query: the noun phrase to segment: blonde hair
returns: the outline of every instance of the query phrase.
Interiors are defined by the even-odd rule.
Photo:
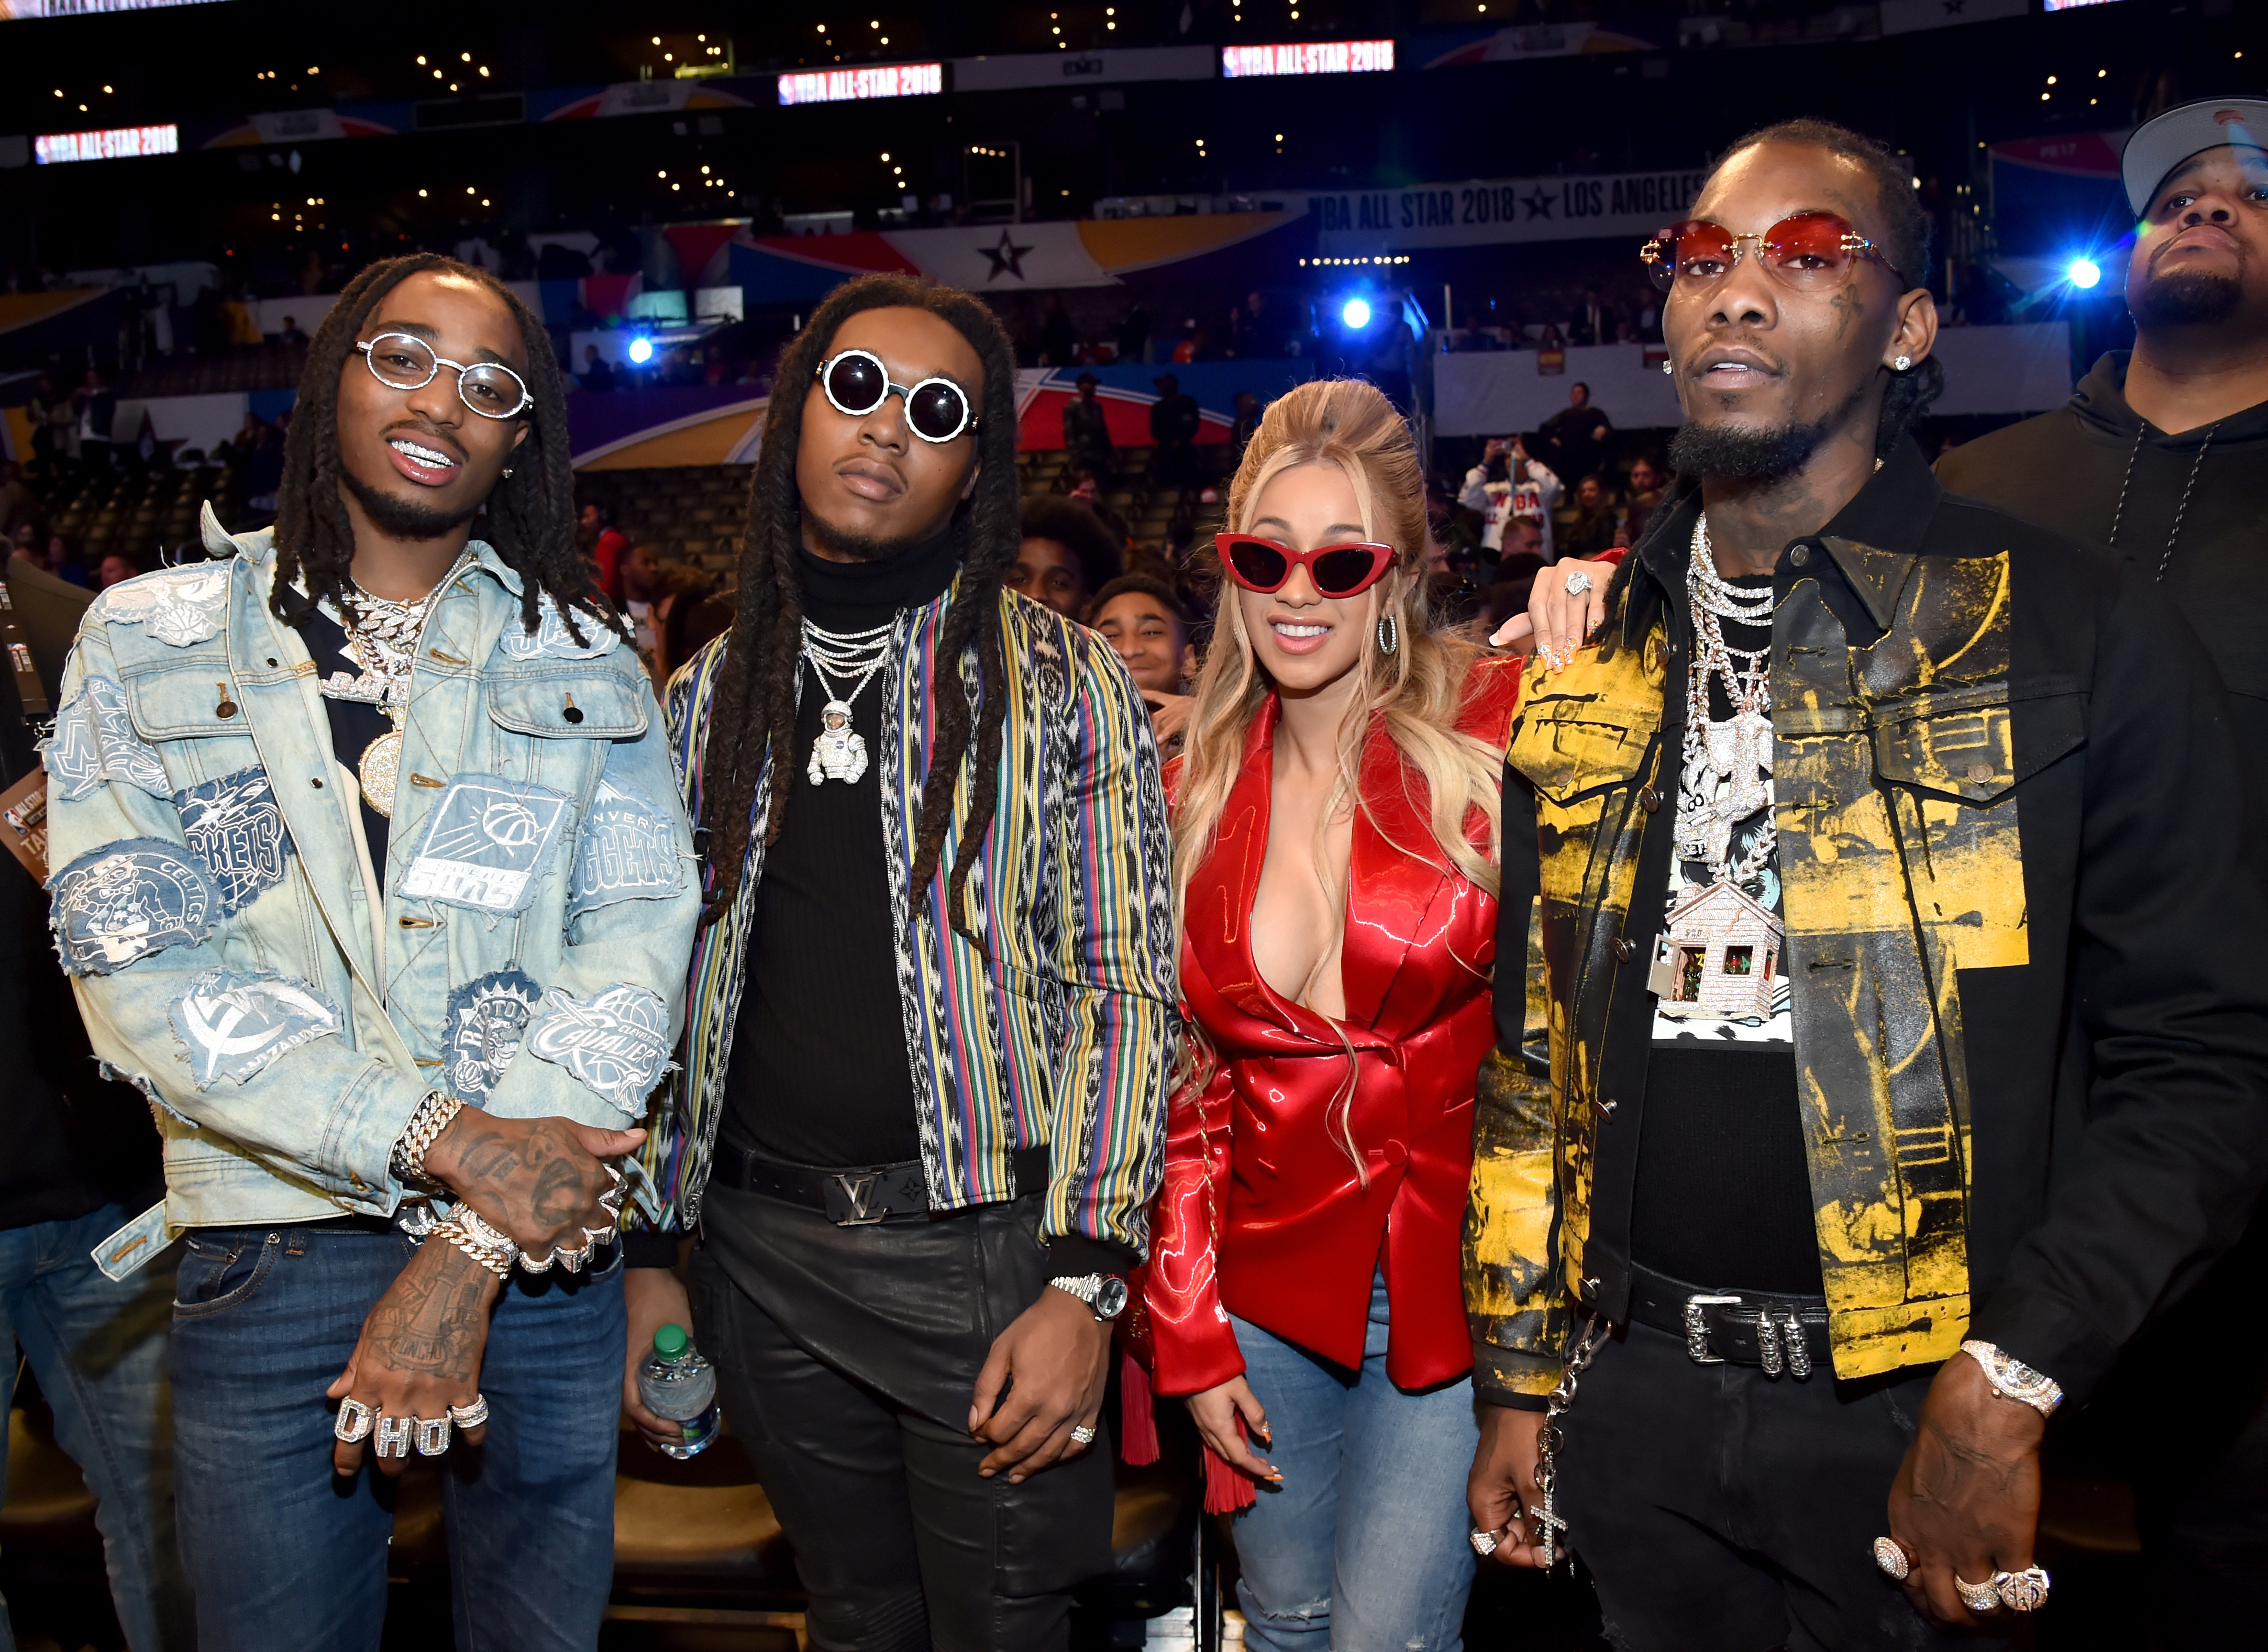
[[[1360,503],[1365,535],[1396,549],[1390,572],[1367,592],[1356,714],[1339,731],[1337,780],[1323,810],[1318,831],[1351,802],[1393,843],[1361,795],[1359,774],[1362,748],[1377,716],[1402,759],[1403,784],[1420,782],[1435,855],[1404,842],[1392,846],[1430,864],[1445,865],[1493,896],[1498,886],[1501,751],[1454,728],[1475,645],[1434,624],[1426,597],[1425,562],[1429,542],[1421,466],[1410,430],[1385,394],[1363,380],[1335,379],[1304,383],[1270,404],[1230,487],[1228,521],[1233,531],[1247,531],[1256,503],[1269,483],[1287,470],[1311,463],[1335,466],[1347,476]],[[1175,831],[1174,891],[1177,936],[1191,877],[1211,852],[1228,797],[1242,767],[1248,731],[1271,687],[1254,653],[1233,582],[1224,582],[1212,642],[1198,675],[1188,729]],[[1400,635],[1396,651],[1385,655],[1377,647],[1377,621],[1390,616]],[[1487,822],[1485,855],[1469,841],[1464,823],[1476,808]],[[1344,898],[1333,904],[1343,922]]]

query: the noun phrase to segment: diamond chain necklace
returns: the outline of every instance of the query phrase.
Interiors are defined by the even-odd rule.
[[[1768,813],[1748,853],[1736,866],[1727,864],[1732,828],[1765,805],[1768,775],[1770,643],[1761,650],[1734,649],[1724,638],[1723,620],[1769,628],[1778,598],[1771,587],[1754,592],[1731,584],[1717,572],[1705,510],[1695,524],[1690,547],[1688,592],[1692,609],[1695,645],[1688,673],[1688,707],[1682,751],[1678,848],[1681,858],[1705,861],[1712,869],[1712,877],[1743,885],[1759,876],[1776,845],[1776,823]],[[1734,715],[1722,724],[1711,721],[1709,686],[1712,677],[1721,680]]]

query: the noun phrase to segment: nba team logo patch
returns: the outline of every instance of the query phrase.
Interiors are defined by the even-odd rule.
[[[512,969],[487,973],[452,991],[446,1004],[445,1080],[451,1093],[469,1103],[482,1105],[518,1054],[543,993],[539,984],[524,972]]]
[[[53,736],[40,746],[43,765],[65,800],[81,799],[107,780],[132,784],[155,796],[171,797],[173,789],[158,754],[134,729],[122,687],[106,675],[91,674],[85,679],[78,692],[58,713]]]
[[[574,625],[584,633],[585,641],[578,644],[569,630],[565,617],[548,593],[539,598],[540,619],[537,631],[531,635],[517,618],[508,620],[498,644],[499,650],[512,660],[542,658],[592,659],[608,654],[621,645],[618,635],[586,613],[577,613]]]
[[[254,767],[173,795],[189,848],[212,877],[220,896],[220,915],[232,915],[263,891],[283,881],[292,845],[264,768]]]
[[[406,896],[506,914],[523,910],[532,898],[534,882],[552,855],[568,805],[563,795],[541,787],[490,775],[472,775],[453,778],[433,810],[401,891]]]
[[[578,841],[569,910],[570,915],[623,899],[666,898],[679,892],[682,874],[675,830],[671,818],[637,789],[602,777],[585,813]]]
[[[188,1052],[193,1076],[200,1089],[210,1090],[221,1076],[243,1085],[291,1049],[340,1031],[340,1015],[328,997],[307,983],[282,976],[222,968],[201,973],[168,1008],[175,1033]]]
[[[173,647],[185,647],[217,635],[225,626],[231,565],[223,562],[166,569],[133,578],[109,588],[95,603],[97,615],[107,621],[141,624],[146,634]]]
[[[66,973],[107,974],[172,946],[201,943],[210,932],[220,897],[209,874],[178,846],[158,839],[130,839],[88,853],[55,877],[50,921]]]
[[[618,983],[585,1002],[556,987],[542,999],[543,1014],[526,1046],[537,1058],[559,1065],[631,1119],[642,1116],[645,1097],[669,1066],[666,1007],[659,995],[645,988]]]

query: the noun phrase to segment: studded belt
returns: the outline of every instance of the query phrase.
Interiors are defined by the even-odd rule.
[[[1827,1304],[1823,1295],[1710,1290],[1633,1266],[1629,1318],[1684,1339],[1689,1357],[1699,1364],[1729,1363],[1760,1368],[1770,1377],[1787,1375],[1802,1381],[1817,1369],[1832,1370]]]

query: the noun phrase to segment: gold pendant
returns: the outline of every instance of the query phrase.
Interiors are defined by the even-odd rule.
[[[364,801],[382,816],[391,818],[399,776],[402,741],[401,731],[396,728],[372,741],[364,750],[358,764],[358,774]]]

